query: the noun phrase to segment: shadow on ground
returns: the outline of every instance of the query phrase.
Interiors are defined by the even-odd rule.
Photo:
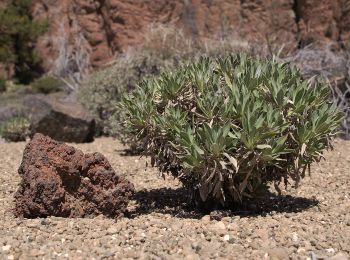
[[[172,189],[170,188],[159,188],[161,189],[145,190],[136,192],[133,198],[137,203],[136,207],[133,211],[129,212],[131,218],[137,217],[137,216],[154,212],[158,213],[167,214],[180,218],[189,218],[198,219],[210,213],[211,219],[219,220],[223,217],[232,216],[249,217],[261,215],[262,216],[273,212],[280,213],[296,213],[318,205],[318,200],[300,197],[296,197],[288,195],[284,196],[269,192],[264,198],[257,200],[252,200],[239,206],[239,207],[233,210],[221,209],[215,210],[211,212],[205,212],[197,210],[188,202],[187,191],[183,188]]]

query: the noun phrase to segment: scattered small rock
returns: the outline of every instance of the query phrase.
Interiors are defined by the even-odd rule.
[[[210,222],[211,218],[210,219],[210,215],[204,215],[201,219],[201,221],[206,222]]]
[[[349,260],[348,256],[343,253],[344,252],[339,252],[339,253],[329,258],[329,260]]]
[[[325,252],[330,253],[335,253],[335,249],[333,248],[329,248],[325,250],[327,251]]]
[[[289,259],[289,257],[287,251],[283,248],[276,248],[268,250],[268,255],[270,256],[270,260],[284,260]]]
[[[117,233],[121,230],[118,228],[113,226],[109,228],[108,227],[107,234],[112,235]]]
[[[123,218],[117,222],[101,214],[91,219],[84,218],[70,219],[59,217],[52,217],[32,219],[15,218],[10,209],[14,207],[13,196],[21,180],[20,175],[14,173],[22,159],[17,156],[23,152],[26,143],[12,143],[0,145],[0,217],[0,259],[49,259],[53,258],[62,259],[104,259],[138,257],[142,259],[234,259],[276,259],[289,256],[285,259],[311,259],[310,252],[314,252],[314,258],[328,260],[340,258],[349,260],[349,234],[346,223],[349,219],[349,182],[350,142],[339,139],[334,152],[325,152],[326,161],[313,165],[311,177],[307,176],[298,190],[291,189],[286,191],[281,186],[283,194],[291,194],[289,198],[275,196],[270,201],[277,213],[273,217],[264,213],[245,213],[239,216],[237,212],[218,220],[210,220],[210,215],[204,216],[184,204],[186,200],[186,191],[182,189],[178,181],[171,177],[159,178],[157,169],[149,167],[146,171],[139,165],[144,165],[146,161],[145,157],[131,156],[120,156],[117,151],[124,149],[120,142],[111,138],[100,138],[90,144],[76,144],[77,147],[85,152],[98,151],[110,158],[111,165],[126,175],[135,184],[136,192],[128,205],[130,218]],[[310,198],[325,198],[326,204],[322,202],[316,206],[304,207]],[[52,162],[52,157],[48,156],[41,161],[36,161],[30,166],[34,169],[36,164],[43,170],[45,161],[50,166]],[[76,169],[67,162],[75,158],[75,154],[66,156],[66,169]],[[270,248],[282,248],[282,254],[272,252],[271,257],[268,252]],[[84,175],[81,181],[92,182],[91,176]],[[270,212],[270,205],[260,205],[266,212]],[[2,246],[12,245],[8,251],[3,251]],[[139,160],[137,165],[135,159]],[[310,243],[312,239],[314,246]]]
[[[211,228],[214,230],[226,230],[226,227],[224,223],[220,221],[217,222],[211,225]]]
[[[2,246],[2,251],[9,251],[11,249],[11,245],[4,245],[6,246]]]

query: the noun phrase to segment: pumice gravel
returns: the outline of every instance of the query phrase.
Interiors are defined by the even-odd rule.
[[[306,177],[301,183],[299,189],[282,190],[282,195],[278,196],[272,188],[269,198],[237,212],[223,212],[201,213],[193,210],[186,203],[186,194],[177,180],[171,177],[160,178],[155,168],[146,167],[146,159],[138,156],[123,156],[123,147],[121,143],[110,138],[100,138],[90,144],[73,145],[86,153],[99,152],[105,155],[115,170],[126,175],[129,180],[135,184],[136,193],[129,204],[127,217],[117,221],[100,216],[90,219],[70,219],[54,217],[43,219],[33,219],[15,218],[12,212],[14,205],[13,196],[18,187],[20,177],[17,172],[21,159],[25,143],[0,143],[0,259],[289,259],[324,259],[343,260],[350,258],[350,141],[335,139],[335,150],[325,153],[326,160],[312,165],[310,177]]]

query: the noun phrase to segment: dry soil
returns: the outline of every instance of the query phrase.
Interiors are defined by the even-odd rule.
[[[109,138],[101,138],[90,144],[74,145],[86,152],[101,152],[107,157],[115,170],[119,173],[125,174],[135,184],[137,191],[129,206],[129,216],[118,221],[101,217],[90,219],[68,219],[53,217],[45,219],[16,219],[11,212],[13,205],[13,196],[20,180],[17,170],[20,163],[25,143],[0,144],[0,259],[165,259],[330,259],[337,260],[348,259],[350,252],[350,141],[336,140],[334,150],[325,154],[326,161],[313,165],[311,177],[306,177],[299,188],[283,190],[283,194],[279,196],[272,192],[267,200],[261,202],[236,212],[213,212],[207,215],[192,210],[186,203],[186,193],[178,182],[171,177],[161,178],[155,168],[146,168],[146,159],[135,156],[123,156],[123,147],[119,142]]]

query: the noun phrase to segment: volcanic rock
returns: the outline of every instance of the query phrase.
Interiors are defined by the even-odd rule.
[[[126,211],[127,206],[130,196],[134,193],[134,188],[132,184],[122,176],[117,175],[110,165],[106,158],[101,153],[85,154],[81,151],[62,143],[55,141],[48,137],[37,133],[27,145],[24,151],[22,162],[18,171],[22,179],[18,190],[15,195],[15,207],[14,212],[16,216],[28,218],[45,217],[51,216],[75,218],[76,217],[93,217],[101,214],[112,218],[120,218]]]
[[[58,141],[79,143],[92,142],[95,134],[95,119],[81,106],[72,102],[65,102],[44,97],[32,95],[24,99],[24,105],[27,109],[31,119],[30,132],[30,137],[34,136],[34,134],[39,133],[46,135]]]
[[[3,98],[0,102],[0,124],[14,117],[24,117],[30,120],[31,138],[36,133],[41,133],[50,137],[58,141],[80,143],[89,142],[93,141],[96,128],[94,118],[80,105],[71,101],[66,101],[62,100],[62,97],[57,97],[53,95],[31,94],[23,93],[17,93],[8,97],[8,101]]]
[[[350,37],[350,1],[344,0],[251,0],[247,1],[231,0],[188,0],[184,1],[172,0],[131,0],[127,1],[119,0],[79,0],[75,1],[69,0],[54,1],[48,0],[34,0],[33,5],[33,18],[50,20],[48,31],[38,40],[37,49],[42,58],[42,65],[46,70],[50,70],[55,62],[61,48],[66,46],[61,44],[62,40],[68,42],[71,49],[77,50],[83,48],[90,52],[90,60],[92,67],[99,67],[103,66],[114,57],[116,53],[126,50],[129,46],[142,43],[144,38],[143,34],[147,28],[154,23],[169,24],[174,24],[180,28],[184,28],[190,35],[208,37],[226,35],[233,32],[238,35],[237,40],[242,40],[256,41],[260,44],[271,43],[282,46],[289,51],[316,41],[348,41]],[[74,42],[78,31],[84,35],[84,41]]]

